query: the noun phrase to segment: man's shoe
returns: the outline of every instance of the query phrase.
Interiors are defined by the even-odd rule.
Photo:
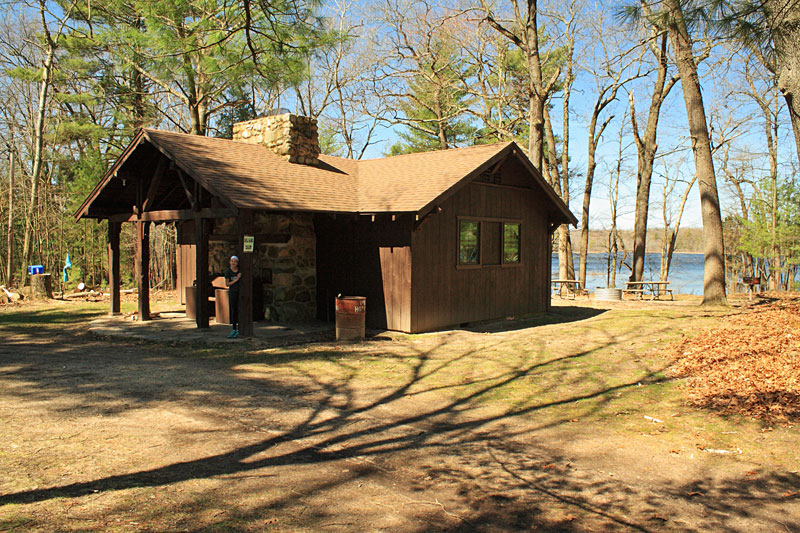
[[[239,330],[235,330],[233,333],[233,338],[238,338],[239,336]]]
[[[232,330],[227,337],[228,338],[234,338],[238,336],[238,331],[236,330]]]

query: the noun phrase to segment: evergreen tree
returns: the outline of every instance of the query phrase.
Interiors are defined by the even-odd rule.
[[[461,61],[457,53],[456,45],[440,38],[432,48],[434,52],[428,59],[418,65],[418,72],[409,83],[403,98],[398,99],[396,114],[400,122],[406,127],[406,131],[398,133],[401,140],[390,148],[389,155],[428,151],[472,144],[476,129],[465,112],[470,103],[470,98],[465,87],[471,75],[471,68]]]

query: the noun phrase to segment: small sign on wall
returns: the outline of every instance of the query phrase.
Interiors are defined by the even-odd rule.
[[[254,236],[246,235],[245,235],[243,239],[243,251],[246,253],[252,253],[254,250]]]

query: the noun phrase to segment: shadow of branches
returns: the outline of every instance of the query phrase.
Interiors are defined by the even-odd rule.
[[[99,463],[94,475],[63,476],[35,487],[1,490],[0,505],[43,506],[65,501],[85,503],[124,492],[126,498],[111,498],[100,513],[87,511],[93,519],[136,513],[150,524],[173,523],[207,527],[252,528],[274,517],[278,526],[343,529],[386,528],[409,530],[513,530],[535,528],[556,531],[599,529],[657,530],[665,527],[688,530],[739,526],[741,521],[764,516],[739,504],[741,500],[757,500],[763,509],[785,503],[777,493],[797,485],[797,476],[779,477],[766,472],[759,478],[766,488],[753,491],[750,480],[706,478],[685,482],[667,478],[638,481],[614,479],[596,469],[578,465],[559,443],[565,436],[580,437],[577,419],[593,419],[648,385],[662,383],[661,367],[642,362],[621,375],[602,365],[616,365],[642,327],[636,323],[617,331],[602,322],[584,339],[556,352],[549,347],[558,316],[550,330],[520,329],[491,334],[478,331],[431,335],[402,341],[286,348],[279,353],[230,359],[198,355],[182,358],[157,346],[91,341],[66,331],[52,338],[17,338],[0,349],[0,406],[27,405],[52,419],[51,430],[67,421],[101,418],[122,428],[102,444],[99,435],[81,434],[97,449],[104,444],[133,457],[123,465]],[[153,432],[163,436],[161,452],[131,454],[123,429],[134,433],[138,442],[154,442]],[[698,504],[694,491],[715,497],[698,516],[686,517],[685,506]],[[130,421],[152,420],[151,427],[133,427]],[[651,326],[654,335],[670,325]],[[788,527],[798,527],[796,518],[788,518]],[[12,419],[21,424],[27,413]],[[178,415],[189,421],[173,422]]]

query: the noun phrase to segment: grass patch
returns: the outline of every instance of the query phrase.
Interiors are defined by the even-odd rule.
[[[52,329],[62,326],[74,326],[102,316],[108,312],[105,304],[87,304],[78,305],[61,305],[50,307],[44,307],[26,308],[6,310],[0,313],[0,329],[19,330],[27,330],[34,328]]]
[[[0,531],[5,532],[9,532],[20,531],[24,529],[35,520],[31,517],[22,515],[17,515],[6,518],[0,518]]]

